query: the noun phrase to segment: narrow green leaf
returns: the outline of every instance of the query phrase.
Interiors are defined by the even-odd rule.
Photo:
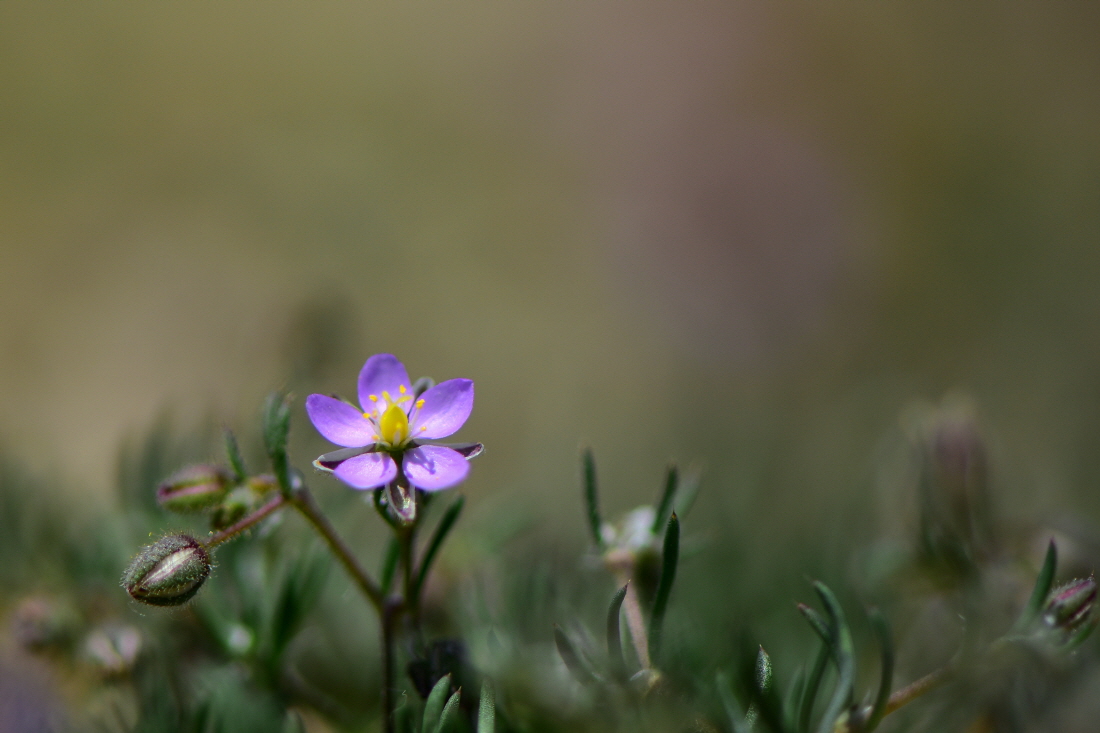
[[[620,588],[614,596],[608,610],[606,624],[608,653],[613,676],[617,679],[626,680],[626,666],[622,648],[620,625],[620,613],[621,607],[629,588],[629,582]]]
[[[674,464],[670,464],[667,469],[665,481],[661,497],[657,506],[651,530],[653,534],[657,534],[665,524],[669,515],[672,511],[672,507],[679,483],[678,467]]]
[[[432,536],[420,565],[412,593],[413,599],[418,599],[423,585],[430,570],[432,564],[439,550],[462,510],[465,498],[460,495],[448,508],[439,522]]]
[[[426,701],[423,713],[421,733],[433,733],[436,729],[450,689],[451,677],[448,673],[435,684]]]
[[[479,706],[477,731],[475,733],[494,733],[495,729],[495,701],[493,689],[491,684],[488,680],[484,680],[482,687]]]
[[[842,608],[832,591],[823,583],[817,581],[813,585],[828,613],[835,636],[835,644],[836,660],[838,671],[836,688],[817,729],[819,733],[831,733],[837,720],[851,702],[853,695],[855,672],[854,643]]]
[[[869,716],[861,728],[862,732],[869,733],[875,729],[884,717],[892,686],[894,664],[895,660],[892,635],[888,620],[876,607],[869,612],[869,617],[881,648],[880,679],[878,691]]]
[[[1038,618],[1052,587],[1057,565],[1057,551],[1055,543],[1052,538],[1049,542],[1043,564],[1037,576],[1036,582],[1028,602],[1013,628],[1013,632],[1020,633],[1024,631]]]
[[[797,731],[797,718],[799,711],[799,706],[805,689],[806,679],[804,667],[799,666],[796,670],[788,689],[784,702],[783,709],[784,715],[783,722],[785,731]]]
[[[568,669],[577,681],[583,685],[589,685],[594,678],[582,661],[575,647],[563,630],[556,623],[553,628],[556,646],[560,656]]]
[[[665,535],[662,557],[662,568],[650,621],[648,641],[651,658],[656,658],[660,648],[663,623],[668,602],[675,576],[678,562],[680,527],[677,515],[673,513],[670,517]]]
[[[388,596],[391,591],[394,578],[400,555],[400,544],[396,536],[391,536],[388,540],[384,554],[380,577],[380,587],[384,596]]]
[[[234,483],[239,483],[245,480],[248,475],[246,466],[240,451],[238,443],[233,433],[230,429],[224,428],[224,440],[228,463],[233,476]]]
[[[438,724],[435,728],[435,733],[444,733],[450,726],[456,718],[461,697],[461,687],[447,700],[439,719]]]
[[[701,471],[697,468],[690,468],[680,477],[679,484],[674,502],[674,512],[681,517],[686,517],[691,509],[697,497],[701,484]]]
[[[595,461],[591,449],[585,447],[582,452],[582,477],[586,507],[590,531],[594,542],[597,548],[602,549],[604,544],[601,530],[602,524],[599,509],[598,492]]]
[[[809,733],[810,727],[810,720],[818,691],[830,658],[833,656],[830,650],[830,645],[823,641],[820,647],[809,676],[807,679],[799,706],[797,732],[802,733]]]
[[[1088,623],[1074,633],[1067,642],[1065,648],[1067,651],[1075,649],[1086,640],[1089,638],[1098,625],[1095,620]]]

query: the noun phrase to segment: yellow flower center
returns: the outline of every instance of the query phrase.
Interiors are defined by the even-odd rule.
[[[387,391],[382,391],[381,396],[372,394],[367,397],[378,408],[364,413],[363,417],[371,421],[376,427],[379,442],[389,448],[401,448],[410,440],[409,414],[401,404],[412,400],[413,396],[407,393],[407,388],[403,385],[399,385],[399,395],[395,398]],[[409,410],[422,408],[425,400],[419,398]],[[425,427],[419,429],[424,432]]]
[[[403,408],[397,404],[391,404],[382,415],[378,423],[379,431],[379,436],[383,442],[395,447],[402,445],[406,442],[409,436],[409,420]]]

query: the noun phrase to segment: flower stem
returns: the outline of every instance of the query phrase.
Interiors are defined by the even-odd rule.
[[[395,628],[403,608],[403,604],[400,598],[392,596],[384,601],[380,610],[383,658],[382,663],[383,671],[382,699],[383,727],[384,733],[395,733],[396,727],[394,704],[395,640]]]
[[[208,537],[203,544],[204,549],[209,550],[233,538],[252,527],[283,506],[287,501],[285,495],[277,494],[264,505],[254,512],[244,517],[234,524]]]
[[[910,702],[938,687],[949,679],[953,670],[950,665],[936,670],[892,693],[889,698],[886,706],[884,715],[889,715]]]
[[[416,576],[414,559],[415,547],[415,525],[398,530],[403,578],[403,593],[407,610],[414,619],[419,615],[419,597],[414,597],[417,593],[414,580]]]
[[[378,585],[362,567],[317,505],[308,489],[303,485],[295,490],[288,500],[311,524],[326,542],[331,550],[380,615],[384,617],[384,597]]]

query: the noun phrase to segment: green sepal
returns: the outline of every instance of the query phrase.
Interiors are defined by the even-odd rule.
[[[417,379],[413,384],[411,390],[413,394],[414,400],[419,399],[422,394],[436,385],[435,380],[430,377],[425,376]]]

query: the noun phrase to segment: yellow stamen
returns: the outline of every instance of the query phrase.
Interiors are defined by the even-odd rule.
[[[382,441],[392,446],[402,446],[409,438],[409,425],[407,415],[398,405],[393,404],[383,414],[379,422],[379,433]]]
[[[418,408],[418,409],[423,407],[425,403],[425,399],[419,399],[415,404],[416,408]]]
[[[370,396],[369,394],[369,398],[372,402],[376,402],[378,401],[378,397],[376,395],[372,394]]]
[[[399,385],[399,390],[402,395],[406,394],[406,389],[404,385]]]

